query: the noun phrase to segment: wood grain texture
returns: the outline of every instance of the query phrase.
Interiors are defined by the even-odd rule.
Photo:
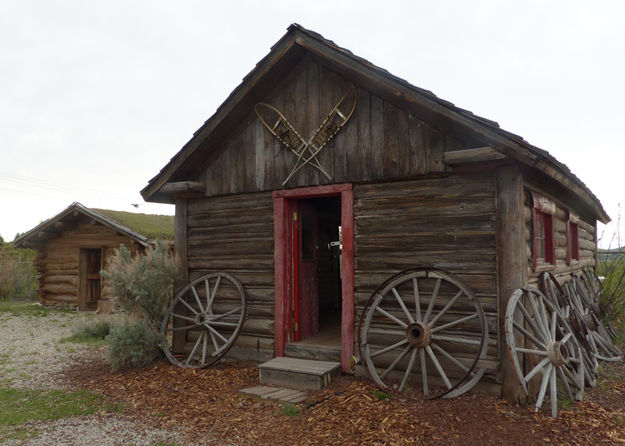
[[[443,154],[449,149],[459,150],[464,147],[462,142],[427,124],[404,110],[357,85],[358,102],[351,118],[332,140],[316,155],[319,162],[332,177],[332,182],[311,165],[305,166],[287,183],[286,187],[312,186],[322,184],[415,177],[432,172],[444,172]],[[280,144],[259,121],[252,107],[245,118],[215,150],[218,154],[205,171],[207,196],[235,193],[268,191],[283,188],[282,183],[298,159],[289,149],[281,149]],[[317,63],[310,57],[305,57],[269,93],[258,99],[279,109],[304,140],[308,141],[351,84],[342,76]]]
[[[189,281],[212,272],[227,272],[235,276],[244,286],[248,302],[248,318],[241,332],[246,336],[246,345],[255,343],[273,346],[274,314],[274,271],[273,252],[274,248],[273,201],[271,193],[262,193],[193,199],[187,200],[187,240]]]
[[[447,271],[469,286],[480,300],[488,318],[492,322],[488,361],[498,361],[499,357],[497,337],[497,278],[495,232],[495,180],[493,175],[450,176],[389,183],[363,184],[354,186],[355,252],[355,312],[358,319],[368,298],[381,283],[396,273],[412,267],[433,267]],[[479,336],[477,331],[472,335]]]
[[[39,276],[40,302],[45,305],[50,305],[62,303],[73,307],[79,305],[80,266],[79,255],[81,248],[102,249],[102,258],[103,268],[114,252],[123,243],[134,252],[141,248],[130,238],[123,236],[104,226],[90,224],[87,219],[83,219],[76,225],[68,226],[69,229],[62,230],[57,237],[49,240],[41,252],[36,256],[35,263]],[[111,298],[111,287],[107,280],[102,278],[102,299]]]

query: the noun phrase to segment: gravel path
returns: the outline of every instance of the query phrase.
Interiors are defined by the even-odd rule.
[[[67,368],[78,365],[86,360],[94,359],[105,356],[105,347],[91,348],[84,345],[70,342],[60,343],[60,339],[71,335],[75,327],[90,318],[97,318],[92,314],[85,314],[53,312],[46,316],[14,316],[8,313],[0,313],[0,383],[4,386],[31,389],[65,389],[69,386],[63,380],[61,372]],[[64,418],[53,422],[30,422],[21,427],[37,432],[35,437],[23,441],[0,439],[0,444],[15,445],[94,445],[111,446],[115,445],[196,444],[186,440],[181,431],[157,428],[147,421],[131,414],[99,413],[94,415]]]

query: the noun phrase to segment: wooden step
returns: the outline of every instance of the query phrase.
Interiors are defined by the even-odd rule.
[[[290,343],[286,345],[285,356],[294,358],[327,361],[341,361],[341,351],[340,347],[331,347],[313,346],[296,343]]]
[[[308,395],[300,390],[290,389],[279,387],[272,387],[260,385],[239,390],[239,394],[250,397],[257,398],[263,400],[271,400],[295,404],[307,401]]]
[[[268,384],[303,390],[322,390],[331,382],[331,378],[340,374],[341,367],[339,362],[323,361],[319,361],[285,357],[277,357],[269,361],[259,365],[259,375],[261,384]]]

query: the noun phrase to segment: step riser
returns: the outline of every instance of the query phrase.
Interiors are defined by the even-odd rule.
[[[285,351],[285,356],[294,358],[327,361],[341,361],[341,351],[337,349],[325,349],[307,346],[300,346],[296,344],[287,344]]]
[[[316,375],[309,375],[301,373],[267,369],[260,369],[260,382],[264,384],[280,386],[301,390],[321,390],[328,386],[332,378],[332,374]]]
[[[278,357],[259,365],[259,377],[261,383],[294,389],[305,390],[322,390],[331,382],[332,378],[341,375],[340,362],[311,360],[286,357]]]

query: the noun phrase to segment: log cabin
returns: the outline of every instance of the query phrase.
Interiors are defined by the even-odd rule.
[[[141,252],[151,243],[158,239],[165,240],[173,240],[173,216],[142,214],[102,209],[94,209],[88,208],[75,201],[66,209],[27,232],[18,236],[14,242],[15,246],[36,249],[35,265],[39,274],[38,283],[40,302],[48,306],[62,306],[74,309],[110,311],[111,284],[99,274],[108,260],[122,243],[134,253]]]
[[[610,221],[597,197],[563,163],[492,121],[476,115],[415,86],[309,30],[294,23],[217,110],[141,192],[146,201],[175,204],[175,246],[182,261],[185,284],[212,272],[227,272],[240,280],[247,298],[247,318],[229,356],[262,361],[281,356],[338,360],[344,373],[353,372],[356,363],[399,370],[404,382],[423,372],[435,375],[439,362],[466,362],[465,352],[480,345],[479,365],[485,390],[516,400],[517,387],[507,358],[503,322],[508,299],[515,289],[538,280],[541,271],[549,271],[559,278],[596,263],[597,223]],[[420,338],[431,336],[420,317],[437,319],[446,312],[457,288],[475,297],[456,313],[469,315],[446,325],[457,338],[439,336],[436,363],[421,350],[410,355],[403,345],[425,346]],[[179,349],[188,351],[192,332],[177,331]],[[382,309],[380,290],[387,290],[391,301]],[[456,349],[451,341],[461,337],[465,344]],[[434,271],[435,282],[419,282]],[[472,301],[479,302],[479,317],[474,312]],[[437,321],[445,323],[450,311]],[[381,338],[399,333],[393,340]]]

